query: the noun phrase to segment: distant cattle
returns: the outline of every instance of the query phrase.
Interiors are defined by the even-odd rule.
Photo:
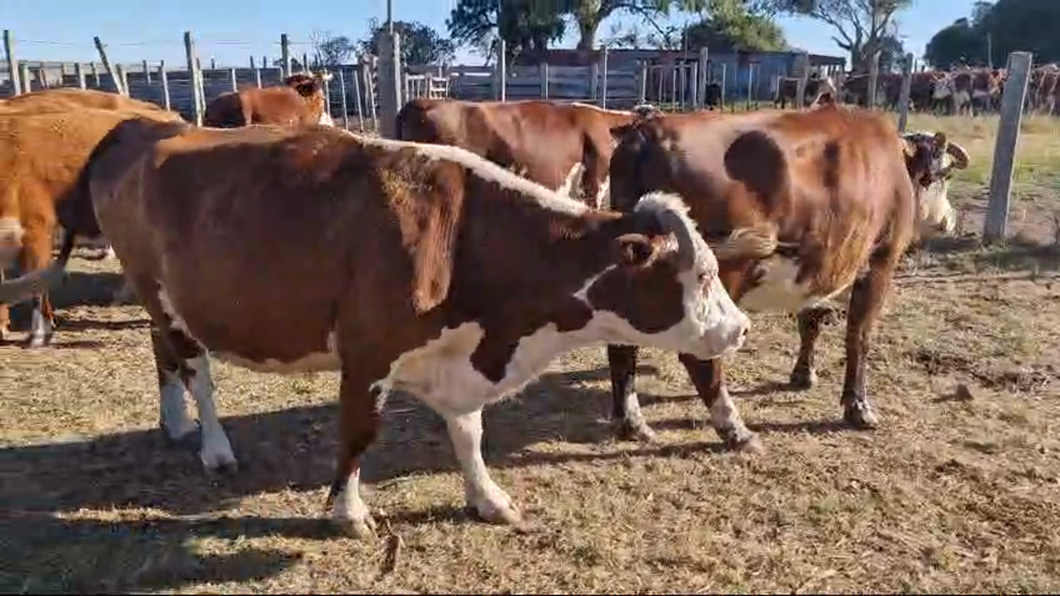
[[[640,117],[657,112],[652,106],[640,106],[631,111],[609,110],[586,104],[574,103],[567,104],[544,100],[505,102],[479,102],[420,98],[407,102],[397,115],[397,134],[399,139],[416,142],[459,146],[533,181],[577,199],[592,207],[602,207],[608,200],[609,178],[608,166],[614,142],[609,132],[612,127],[627,124]]]
[[[620,142],[612,157],[613,204],[620,211],[635,209],[638,197],[650,192],[672,192],[684,197],[707,242],[741,229],[771,231],[759,257],[719,258],[721,280],[739,306],[751,312],[774,311],[797,313],[801,347],[790,380],[795,389],[815,384],[815,344],[831,303],[848,304],[845,379],[841,399],[844,420],[858,428],[878,425],[866,388],[866,361],[871,331],[890,286],[899,258],[917,236],[918,214],[931,220],[919,223],[926,228],[946,227],[947,208],[919,208],[924,189],[946,174],[948,143],[944,135],[901,137],[889,116],[861,110],[827,107],[801,112],[760,112],[736,115],[701,113],[664,115],[616,129]],[[679,356],[709,411],[714,429],[731,448],[758,448],[757,439],[744,424],[726,388],[721,359],[705,360],[684,353]],[[613,417],[621,436],[649,439],[654,435],[640,414],[634,386],[637,347],[612,345],[608,349],[613,399]]]
[[[836,91],[830,77],[821,78],[812,76],[807,79],[804,91],[804,106],[795,105],[796,108],[802,108],[824,100],[824,101],[839,100],[835,97]],[[774,106],[783,109],[787,107],[787,103],[797,104],[797,92],[800,79],[796,77],[786,77],[779,79]]]
[[[84,214],[75,213],[69,198],[77,192],[76,182],[94,146],[118,123],[133,116],[143,116],[166,121],[180,121],[179,114],[162,110],[106,109],[79,107],[75,109],[9,112],[0,111],[0,188],[0,273],[17,255],[22,272],[38,271],[46,267],[52,258],[53,238],[57,223],[66,228],[76,227],[78,218],[85,219]],[[46,292],[34,298],[30,332],[26,346],[35,348],[45,345],[51,337],[54,321],[51,303]],[[7,338],[9,325],[8,305],[0,303],[0,337]],[[98,237],[98,230],[79,230],[87,237]]]
[[[963,68],[952,72],[946,73],[944,77],[936,82],[934,100],[949,100],[950,104],[949,109],[950,114],[959,115],[966,111],[973,116],[976,110],[983,111],[997,108],[997,102],[1000,97],[1000,80],[999,73],[989,68]]]
[[[592,210],[460,148],[367,138],[325,127],[255,127],[221,130],[139,120],[119,124],[98,146],[85,173],[95,214],[150,316],[161,403],[162,427],[175,438],[194,428],[183,406],[185,388],[197,403],[202,431],[201,459],[208,468],[235,467],[236,459],[217,415],[208,354],[243,367],[265,371],[342,370],[336,475],[327,499],[335,517],[357,535],[369,534],[374,523],[359,493],[360,457],[377,436],[386,398],[392,390],[410,391],[443,416],[464,474],[467,504],[486,520],[520,523],[519,509],[490,476],[481,456],[483,406],[523,387],[559,355],[576,347],[608,341],[660,347],[709,359],[732,353],[742,345],[750,323],[719,283],[717,258],[697,231],[679,197],[650,193],[625,213]],[[756,249],[739,232],[718,245],[719,256]]]
[[[334,125],[329,113],[325,94],[324,83],[333,79],[330,73],[317,73],[311,74],[299,73],[287,77],[281,85],[258,88],[252,87],[225,93],[215,98],[207,105],[203,121],[203,126],[223,128],[241,127],[256,124],[274,124],[288,126],[312,124]]]

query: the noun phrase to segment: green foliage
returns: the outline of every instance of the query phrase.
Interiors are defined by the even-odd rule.
[[[969,64],[986,64],[989,51],[994,65],[1002,65],[1009,53],[1016,51],[1029,51],[1033,53],[1035,63],[1060,62],[1060,3],[1054,0],[1000,0],[994,4],[977,1],[970,16],[959,20],[936,33],[928,43],[924,57],[934,65],[944,67],[964,56]]]
[[[741,2],[734,0],[716,0],[707,11],[703,19],[688,28],[687,33],[688,48],[708,47],[712,51],[720,52],[741,51],[776,51],[784,49],[787,45],[783,31],[768,15],[755,14]]]
[[[563,9],[567,0],[460,0],[452,11],[447,23],[451,39],[458,45],[473,47],[484,53],[492,53],[497,32],[506,42],[509,55],[546,49],[549,43],[562,39],[566,29]]]
[[[395,21],[393,23],[394,31],[400,35],[401,51],[401,57],[404,64],[413,64],[417,65],[447,63],[451,62],[455,55],[455,44],[450,40],[443,37],[433,29],[428,26],[418,22]],[[386,24],[374,18],[369,21],[369,32],[367,37],[357,42],[363,53],[378,55],[378,48],[376,42],[379,33],[386,30]]]

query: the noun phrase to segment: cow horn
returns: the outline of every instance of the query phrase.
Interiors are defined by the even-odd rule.
[[[696,254],[699,247],[697,241],[706,249],[706,244],[696,230],[695,223],[688,217],[688,207],[678,195],[668,193],[654,192],[644,196],[638,201],[636,211],[651,210],[656,217],[664,233],[672,233],[677,241],[677,261],[678,269],[682,271],[689,269],[695,264]]]
[[[957,169],[966,169],[970,162],[969,157],[965,149],[960,145],[950,141],[947,145],[946,149],[947,153],[955,159],[954,166]]]

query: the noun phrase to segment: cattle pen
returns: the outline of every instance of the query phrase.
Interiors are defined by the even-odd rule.
[[[660,434],[654,445],[615,440],[606,415],[612,397],[603,347],[579,349],[556,360],[539,380],[485,411],[484,455],[496,479],[523,505],[531,526],[520,530],[477,523],[464,508],[464,487],[443,421],[426,406],[399,393],[388,401],[381,436],[364,460],[365,499],[379,523],[377,539],[357,541],[317,522],[332,475],[339,380],[333,373],[267,375],[216,362],[217,404],[242,466],[235,476],[206,476],[198,461],[197,438],[169,445],[158,430],[158,390],[148,318],[139,304],[108,304],[123,278],[118,263],[74,256],[65,281],[52,293],[59,319],[55,345],[33,352],[0,340],[0,493],[3,546],[0,587],[3,592],[416,593],[462,592],[645,593],[1057,592],[1060,586],[1060,344],[1060,118],[1024,112],[1032,56],[1019,52],[1008,61],[1017,84],[1006,86],[994,111],[977,117],[913,111],[904,89],[895,114],[906,130],[941,131],[968,151],[972,166],[954,174],[950,192],[959,213],[955,236],[920,246],[905,257],[876,334],[868,383],[879,405],[883,424],[873,432],[856,432],[837,424],[836,409],[844,368],[844,323],[826,325],[818,348],[819,383],[799,392],[784,383],[799,348],[794,323],[786,314],[754,315],[750,339],[726,374],[747,425],[762,437],[764,454],[726,453],[676,354],[644,349],[638,386],[644,416]],[[336,125],[378,135],[385,114],[409,98],[426,96],[505,101],[543,97],[620,109],[645,101],[675,112],[704,107],[699,83],[725,80],[726,109],[745,108],[756,75],[698,51],[675,64],[615,60],[615,52],[594,51],[589,64],[506,64],[487,67],[396,66],[383,55],[327,68],[335,74],[327,91]],[[63,85],[123,92],[196,117],[196,86],[208,100],[236,87],[276,84],[306,63],[289,40],[277,67],[269,55],[237,68],[199,62],[190,36],[193,70],[160,63],[59,63],[35,61],[26,47],[14,46],[15,70],[0,68],[0,95]],[[814,59],[796,54],[777,76],[796,77],[805,96],[802,65]],[[765,77],[749,103],[774,101],[772,82]],[[14,307],[16,335],[28,327],[28,308]]]

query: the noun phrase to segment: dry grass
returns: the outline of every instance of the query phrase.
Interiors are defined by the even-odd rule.
[[[752,340],[731,368],[731,381],[745,420],[762,434],[766,455],[724,454],[675,356],[648,350],[643,355],[639,386],[646,414],[663,441],[652,447],[612,441],[603,415],[608,406],[606,361],[600,348],[569,353],[523,393],[486,411],[486,458],[492,470],[536,525],[528,535],[472,521],[463,515],[461,481],[440,419],[413,401],[392,401],[384,433],[366,462],[369,506],[385,510],[384,536],[371,544],[338,537],[319,521],[333,462],[336,375],[267,376],[216,364],[218,401],[242,466],[238,477],[210,478],[201,473],[194,442],[168,447],[157,429],[157,392],[144,313],[140,307],[102,305],[119,281],[111,265],[77,259],[57,299],[61,323],[54,347],[33,353],[0,346],[1,451],[0,456],[0,591],[346,592],[509,591],[527,592],[799,591],[1047,592],[1060,590],[1060,375],[1060,299],[1055,252],[1036,246],[975,247],[974,239],[910,256],[881,323],[870,367],[869,387],[884,423],[875,433],[853,432],[837,426],[842,370],[841,327],[829,329],[821,340],[819,387],[801,394],[782,388],[798,347],[792,320],[783,316],[757,317]],[[1054,132],[1054,146],[1029,133],[1024,141],[1020,184],[1049,190],[1046,171],[1028,167],[1057,152]],[[983,167],[990,125],[938,121],[973,152],[974,172]],[[968,182],[967,203],[983,190]]]

